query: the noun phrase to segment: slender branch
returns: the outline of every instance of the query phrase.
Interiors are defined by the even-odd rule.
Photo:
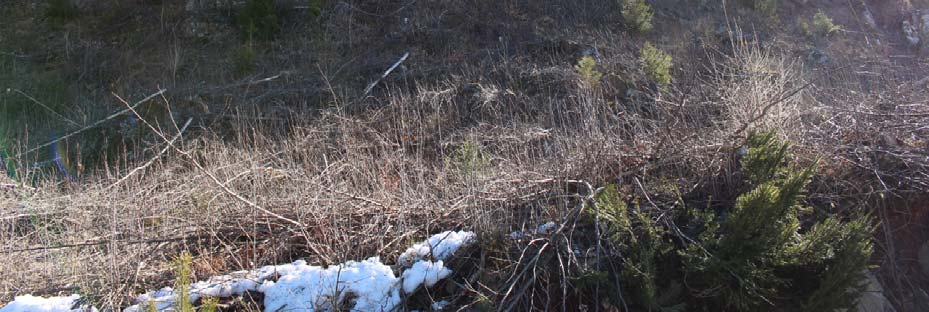
[[[191,155],[187,152],[179,148],[146,120],[127,102],[114,93],[113,95],[125,105],[129,111],[136,115],[138,119],[157,135],[174,150],[185,158],[199,170],[209,177],[215,185],[227,194],[250,207],[278,220],[294,225],[303,229],[305,225],[299,222],[268,210],[247,199],[230,189],[213,174],[205,168]]]
[[[406,52],[403,56],[384,72],[380,77],[370,84],[366,88],[363,96],[367,96],[372,90],[381,80],[385,78],[403,62],[409,57],[410,53]]]
[[[79,127],[80,125],[72,120],[60,114],[51,108],[44,104],[39,101],[33,97],[18,89],[10,89],[11,92],[17,93],[28,99],[50,112],[57,117],[61,119],[74,125]]]
[[[128,108],[109,115],[109,116],[94,123],[50,141],[28,150],[17,154],[16,159],[23,155],[36,151],[42,148],[47,147],[90,129],[94,128],[121,115],[134,110],[138,106],[152,99],[153,98],[162,94],[167,90],[162,89],[157,92],[148,96],[132,105],[127,104]]]
[[[140,171],[145,169],[150,166],[159,159],[170,149],[172,144],[181,137],[183,133],[192,122],[193,118],[189,118],[182,127],[179,132],[176,136],[172,138],[168,145],[163,148],[157,155],[141,166],[137,167],[117,181],[106,187],[107,190],[112,188],[123,182],[136,173]]]

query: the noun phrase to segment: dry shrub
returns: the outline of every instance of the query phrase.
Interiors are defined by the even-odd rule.
[[[725,131],[775,131],[782,135],[792,138],[797,136],[802,115],[810,108],[804,96],[804,78],[798,63],[771,49],[766,48],[757,43],[737,39],[731,55],[718,63],[716,70],[716,79],[714,87],[720,92],[720,100],[725,110]]]
[[[113,184],[141,164],[123,161],[86,176],[78,184],[47,181],[33,189],[14,189],[0,195],[2,214],[0,239],[3,243],[0,296],[5,300],[22,293],[80,292],[100,307],[122,307],[136,294],[170,284],[164,273],[170,270],[170,258],[185,250],[194,254],[192,281],[239,269],[303,259],[322,265],[379,255],[390,260],[408,244],[438,230],[469,228],[480,233],[502,233],[520,224],[534,224],[560,216],[564,211],[533,203],[562,176],[598,181],[623,168],[622,137],[608,135],[616,125],[603,119],[606,106],[594,93],[562,98],[543,109],[522,103],[523,97],[487,91],[497,88],[491,79],[474,91],[451,82],[396,91],[387,106],[356,115],[345,114],[339,107],[326,110],[319,117],[294,116],[291,128],[284,134],[273,135],[278,123],[240,119],[225,138],[211,133],[187,133],[177,146],[190,154],[192,161],[173,151],[121,183]],[[270,211],[305,225],[299,228],[226,193],[209,175],[234,193]],[[165,137],[176,135],[176,126],[166,125]],[[166,145],[158,142],[147,150],[159,151]]]

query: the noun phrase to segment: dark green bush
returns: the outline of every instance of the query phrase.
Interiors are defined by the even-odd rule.
[[[308,15],[312,18],[316,18],[320,16],[322,12],[322,10],[325,5],[325,0],[309,0],[308,2],[307,9]]]
[[[653,14],[652,9],[645,0],[622,0],[622,5],[621,9],[623,18],[628,26],[637,32],[642,33],[650,32],[653,26],[652,24]]]
[[[252,73],[256,68],[257,52],[254,47],[251,43],[244,45],[237,50],[234,56],[234,65],[235,75],[240,77],[245,76]]]
[[[670,71],[672,64],[672,57],[660,49],[654,46],[650,43],[646,42],[640,52],[640,62],[643,70],[649,79],[660,85],[668,85],[671,81],[671,76]]]
[[[778,4],[778,0],[742,0],[743,5],[747,6],[757,12],[769,17],[774,17],[777,13]]]
[[[808,24],[805,20],[800,22],[800,27],[803,33],[809,37],[820,38],[826,38],[842,30],[841,28],[833,22],[832,18],[822,11],[818,11]]]
[[[589,56],[583,56],[578,62],[576,66],[575,64],[575,69],[580,76],[584,85],[591,87],[596,87],[599,83],[603,75],[596,69],[597,63],[593,57]]]
[[[241,9],[235,19],[236,23],[247,39],[271,40],[280,32],[281,28],[278,12],[273,0],[249,0],[245,7]]]
[[[782,309],[812,311],[833,311],[852,308],[864,286],[868,263],[872,250],[870,218],[862,215],[847,220],[834,216],[814,220],[809,227],[801,227],[800,214],[807,209],[802,204],[804,190],[814,171],[814,167],[798,168],[790,165],[788,158],[788,144],[778,141],[773,133],[750,136],[748,154],[742,159],[742,169],[750,189],[738,197],[729,209],[700,211],[693,208],[670,216],[627,208],[613,187],[608,187],[596,198],[597,214],[611,247],[617,249],[622,256],[622,272],[617,274],[626,285],[624,291],[632,301],[630,305],[647,310],[671,311],[685,308],[699,310],[753,311]],[[674,218],[675,222],[655,222],[662,219]],[[687,285],[685,292],[679,284]]]
[[[80,12],[77,7],[69,0],[48,0],[48,6],[45,10],[45,16],[52,21],[62,23],[72,20],[78,16]]]

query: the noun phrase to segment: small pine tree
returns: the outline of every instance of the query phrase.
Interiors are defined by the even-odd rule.
[[[801,287],[797,281],[813,278],[817,284],[803,301],[806,310],[829,311],[844,307],[850,307],[860,290],[861,279],[871,253],[870,228],[867,218],[863,217],[844,224],[833,218],[817,223],[803,235],[798,216],[802,208],[800,201],[813,172],[813,166],[802,169],[791,168],[788,164],[787,153],[789,145],[778,141],[774,132],[749,136],[749,152],[742,161],[742,169],[753,189],[738,197],[732,210],[720,221],[709,221],[709,230],[701,234],[700,244],[691,244],[683,255],[686,269],[691,277],[705,288],[703,295],[717,298],[726,306],[741,311],[758,310],[763,304],[772,304],[775,299],[783,299],[786,286]],[[783,274],[801,267],[811,276],[802,276]]]
[[[842,30],[841,28],[833,22],[832,18],[822,11],[819,11],[813,16],[811,25],[804,22],[801,23],[801,28],[808,36],[826,38]]]
[[[652,24],[653,14],[652,9],[645,0],[622,0],[621,12],[624,19],[629,26],[634,30],[640,33],[646,33],[652,30],[653,25]]]
[[[192,257],[189,253],[185,252],[175,258],[173,262],[175,277],[174,290],[177,297],[176,306],[176,310],[182,312],[194,312],[193,306],[190,300],[191,268],[192,262]]]
[[[249,0],[245,7],[241,9],[235,20],[236,23],[243,32],[247,40],[259,39],[264,40],[270,40],[274,38],[280,30],[280,21],[277,10],[273,0]]]
[[[778,0],[742,0],[742,3],[749,7],[755,11],[769,17],[775,17],[777,13]]]
[[[58,23],[62,23],[70,21],[78,17],[80,14],[78,7],[69,0],[48,0],[48,6],[45,11],[45,16],[51,20]]]
[[[868,261],[873,251],[873,244],[871,240],[871,231],[870,218],[866,215],[861,215],[846,223],[841,223],[839,219],[834,216],[814,225],[804,237],[802,247],[796,253],[816,256],[805,258],[804,262],[819,267],[823,273],[822,279],[811,294],[803,304],[803,310],[811,312],[849,310],[855,307],[858,295],[866,290],[866,274],[868,267]]]
[[[199,312],[214,312],[218,311],[218,307],[219,301],[216,297],[208,297],[203,299],[203,302],[199,310]]]
[[[592,87],[596,87],[599,83],[602,77],[602,73],[596,70],[596,61],[593,57],[589,56],[583,56],[578,62],[576,66],[575,64],[575,69],[581,77],[585,85]]]
[[[487,154],[481,150],[480,144],[472,140],[466,140],[455,152],[455,153],[446,159],[446,165],[452,168],[463,177],[469,179],[483,172],[490,160]]]
[[[672,65],[672,57],[660,49],[655,47],[647,41],[640,52],[640,62],[643,70],[649,79],[660,85],[665,85],[669,84],[671,80],[670,69]]]
[[[629,209],[621,199],[614,186],[606,186],[595,198],[595,211],[586,211],[597,216],[610,247],[622,255],[621,278],[629,305],[652,311],[684,310],[682,295],[687,295],[688,308],[696,310],[757,311],[776,306],[814,312],[850,309],[865,287],[864,280],[872,250],[870,217],[858,216],[845,221],[835,216],[823,219],[804,229],[799,219],[805,188],[814,172],[814,166],[799,168],[789,165],[789,144],[780,141],[771,133],[749,135],[748,154],[741,160],[742,170],[750,189],[738,197],[730,209],[721,211],[686,208],[672,214],[657,216],[640,209]],[[661,218],[675,218],[670,228],[654,221]],[[668,241],[669,237],[678,237],[681,245]],[[684,292],[678,281],[684,281],[688,291]]]
[[[307,6],[307,12],[310,18],[316,18],[320,16],[322,12],[322,10],[325,5],[326,0],[309,0]]]
[[[659,260],[669,254],[674,247],[667,242],[663,228],[654,223],[650,215],[640,209],[629,209],[614,185],[607,185],[595,198],[595,206],[598,211],[587,211],[598,216],[602,221],[608,241],[625,256],[622,267],[622,280],[626,281],[626,291],[635,298],[637,303],[648,310],[673,311],[683,309],[684,305],[678,302],[678,297],[681,293],[680,285],[674,281],[666,281],[659,278]],[[664,287],[659,286],[658,281],[662,281]]]

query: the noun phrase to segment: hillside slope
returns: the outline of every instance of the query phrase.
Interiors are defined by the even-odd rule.
[[[761,1],[596,0],[562,1],[372,1],[148,1],[0,1],[0,142],[0,214],[0,303],[21,295],[80,295],[99,309],[124,309],[142,294],[176,283],[175,258],[190,253],[190,281],[299,260],[321,267],[376,257],[394,260],[408,245],[445,230],[475,231],[478,244],[445,265],[455,272],[437,286],[403,296],[400,309],[429,309],[443,300],[456,310],[532,310],[541,308],[627,310],[689,309],[791,311],[815,307],[800,290],[823,289],[826,282],[793,278],[840,267],[836,250],[870,250],[869,293],[852,295],[885,310],[924,311],[929,300],[929,111],[924,43],[929,37],[929,4],[924,1],[765,0]],[[730,250],[723,236],[737,237],[726,222],[755,206],[739,203],[769,187],[786,194],[790,171],[813,168],[783,212],[774,215],[798,244],[770,240],[750,262],[789,282],[763,289],[741,277],[713,285],[691,285],[686,278],[659,280],[650,293],[631,280],[712,272],[696,268],[693,245],[724,256]],[[745,166],[754,134],[771,133],[790,145],[774,176],[756,181]],[[623,209],[628,225],[611,228],[599,208],[605,200]],[[228,310],[262,308],[262,298],[246,297],[220,303]],[[861,231],[872,231],[872,241],[844,249]],[[816,233],[833,233],[834,240],[813,241]],[[787,264],[786,253],[810,262]],[[539,229],[550,222],[558,231]]]

